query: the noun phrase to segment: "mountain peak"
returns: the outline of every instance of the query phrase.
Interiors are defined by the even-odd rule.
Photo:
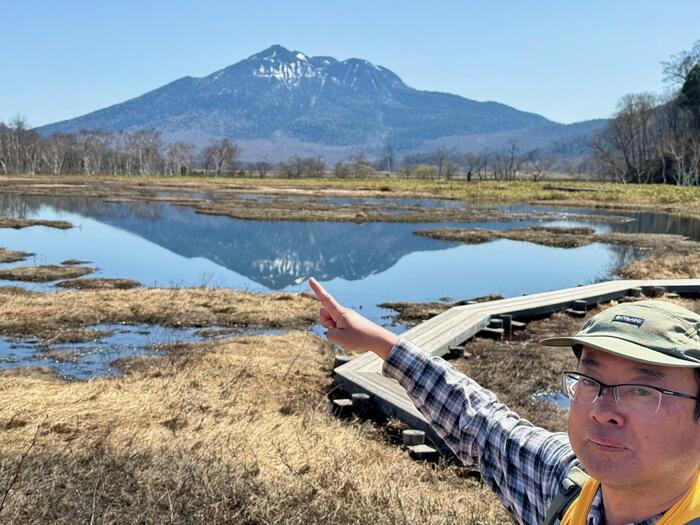
[[[297,60],[306,60],[306,55],[298,51],[292,51],[279,44],[275,44],[264,50],[250,56],[248,60],[278,61],[283,62],[289,62]]]
[[[162,132],[166,140],[190,140],[202,145],[211,138],[226,137],[239,142],[249,158],[264,154],[277,161],[293,155],[322,155],[336,159],[355,151],[380,152],[387,143],[400,152],[426,151],[442,146],[459,151],[471,151],[480,148],[499,148],[508,139],[522,139],[522,148],[533,148],[576,133],[576,129],[557,125],[540,116],[519,111],[504,105],[478,102],[449,94],[416,90],[405,84],[389,69],[359,58],[349,58],[341,61],[329,56],[313,56],[276,44],[225,68],[200,78],[182,78],[131,100],[80,117],[40,128],[41,134],[78,132],[81,128],[120,131],[154,128]]]
[[[254,77],[263,78],[276,79],[280,81],[288,87],[292,87],[297,86],[302,78],[316,76],[316,72],[317,64],[312,63],[304,53],[296,50],[292,51],[280,45],[275,45],[249,57],[245,62],[249,66]]]

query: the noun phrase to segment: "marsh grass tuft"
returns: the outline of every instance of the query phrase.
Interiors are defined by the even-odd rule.
[[[14,281],[37,282],[48,282],[63,279],[77,278],[95,271],[94,268],[72,266],[54,265],[40,265],[36,266],[19,266],[8,268],[0,269],[0,279]]]
[[[62,288],[68,288],[80,290],[98,290],[121,289],[130,289],[142,286],[139,282],[134,280],[121,278],[77,278],[63,281],[56,283],[55,286]]]
[[[19,229],[34,226],[42,226],[59,229],[69,229],[73,227],[72,223],[65,221],[60,221],[36,219],[29,219],[13,217],[0,217],[0,228],[6,228]]]
[[[643,248],[656,248],[678,252],[687,252],[700,249],[700,243],[679,235],[645,233],[641,234],[614,232],[604,233],[597,233],[590,227],[563,227],[545,226],[499,230],[450,228],[442,228],[430,230],[417,230],[415,234],[439,240],[454,241],[466,244],[479,244],[499,239],[507,239],[560,248],[574,248],[589,245],[593,243],[601,243],[625,245],[632,245]]]
[[[26,259],[26,258],[35,255],[31,253],[11,250],[6,248],[0,248],[0,263],[7,263],[18,262]]]
[[[0,335],[20,337],[33,336],[48,340],[60,331],[84,328],[98,324],[124,323],[129,324],[156,324],[176,327],[239,326],[255,328],[290,328],[307,326],[316,321],[317,302],[308,295],[283,293],[260,294],[222,289],[196,288],[171,289],[165,288],[138,288],[127,290],[86,290],[43,293],[35,292],[23,293],[12,287],[0,287]]]
[[[700,278],[700,253],[696,252],[686,254],[652,254],[643,259],[631,262],[616,271],[623,278],[634,279],[695,279]]]

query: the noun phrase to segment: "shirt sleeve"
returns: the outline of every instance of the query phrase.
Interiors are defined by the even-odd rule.
[[[416,407],[459,459],[465,463],[477,466],[485,483],[492,489],[505,507],[515,514],[521,523],[537,525],[543,522],[546,511],[560,484],[572,466],[578,463],[565,433],[553,433],[533,425],[497,401],[495,395],[464,374],[458,372],[444,360],[426,353],[408,340],[401,339],[392,349],[383,366],[383,375],[397,380],[405,389]]]

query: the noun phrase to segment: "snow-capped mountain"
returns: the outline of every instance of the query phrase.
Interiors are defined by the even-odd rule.
[[[565,125],[554,123],[539,115],[525,112],[494,102],[480,102],[445,93],[416,90],[408,86],[392,71],[364,60],[353,58],[341,61],[325,56],[314,57],[276,45],[203,78],[185,77],[133,99],[80,117],[38,128],[42,134],[93,129],[112,131],[155,128],[161,131],[166,141],[183,140],[199,144],[218,137],[229,137],[241,145],[244,157],[280,160],[293,155],[322,155],[329,161],[360,150],[372,156],[388,145],[401,154],[443,146],[462,151],[499,147],[516,138],[525,149],[546,146],[556,141],[575,139],[601,126],[601,120]]]

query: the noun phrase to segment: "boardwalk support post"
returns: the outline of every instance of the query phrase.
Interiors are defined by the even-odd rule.
[[[439,456],[439,452],[434,448],[424,444],[417,445],[408,447],[409,452],[409,456],[414,460],[418,461],[437,462]]]
[[[627,295],[631,297],[641,297],[643,291],[641,287],[632,287],[634,288],[630,288],[627,292]]]
[[[357,415],[362,416],[366,415],[369,411],[371,406],[371,398],[369,394],[363,393],[353,393],[351,397],[352,406],[353,410]]]
[[[403,444],[409,446],[421,445],[425,443],[425,432],[421,430],[413,429],[407,429],[402,432],[402,436]]]
[[[504,333],[505,340],[510,340],[512,336],[512,332],[513,328],[512,323],[512,315],[506,314],[502,314],[500,317],[502,321]]]

